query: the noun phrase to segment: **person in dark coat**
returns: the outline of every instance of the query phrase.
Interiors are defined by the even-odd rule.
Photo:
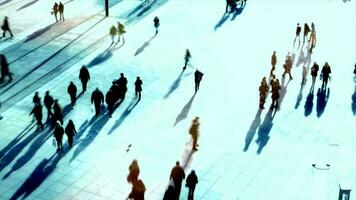
[[[169,185],[164,194],[163,200],[170,200],[175,199],[175,189],[173,185]]]
[[[175,200],[179,200],[180,193],[181,191],[181,187],[183,179],[185,179],[185,174],[184,170],[180,165],[179,161],[176,161],[176,165],[171,171],[170,179],[174,179],[173,180],[175,187]]]
[[[118,79],[113,81],[112,83],[118,85],[119,86],[123,86],[121,85],[127,86],[127,80],[123,73],[120,73],[120,78]]]
[[[0,82],[2,82],[4,80],[5,76],[8,76],[10,81],[12,80],[11,72],[9,70],[9,65],[5,56],[6,55],[0,54],[0,61],[1,71],[1,75]]]
[[[3,25],[1,27],[3,31],[3,33],[2,37],[5,37],[6,32],[9,32],[11,37],[13,37],[13,34],[10,28],[9,21],[8,23],[8,18],[9,17],[5,16],[3,21]]]
[[[154,26],[156,30],[155,36],[156,35],[158,34],[158,28],[160,25],[160,21],[158,17],[156,15],[153,21],[154,21]]]
[[[132,189],[132,190],[128,197],[127,198],[127,199],[140,200],[144,200],[144,196],[146,189],[146,188],[142,180],[141,179],[134,183]]]
[[[273,83],[272,88],[272,102],[271,109],[276,108],[278,108],[278,100],[280,96],[279,91],[281,88],[280,84],[278,79],[275,79],[277,80]]]
[[[133,185],[138,181],[138,177],[140,172],[140,167],[139,169],[138,163],[136,159],[134,159],[130,165],[129,168],[129,175],[127,177],[127,181]]]
[[[77,88],[73,82],[71,81],[67,89],[67,91],[70,96],[71,102],[71,106],[73,107],[75,105],[77,97],[76,94],[77,96]]]
[[[277,62],[276,51],[274,51],[271,57],[271,63],[272,67],[270,71],[270,78],[273,74],[274,76],[275,67]]]
[[[200,83],[204,74],[198,70],[196,70],[194,76],[195,74],[195,91],[196,93],[199,89]]]
[[[312,87],[314,87],[316,78],[318,74],[319,66],[315,61],[311,69],[312,83]]]
[[[33,97],[33,103],[36,104],[40,104],[41,102],[41,100],[39,96],[39,93],[36,91]]]
[[[63,124],[62,109],[59,103],[58,104],[58,100],[57,98],[54,102],[53,107],[53,121],[54,123],[58,121],[62,124]]]
[[[356,64],[355,64],[353,74],[354,72],[355,77],[356,75]]]
[[[107,106],[110,116],[111,117],[113,113],[115,101],[114,94],[112,89],[110,89],[106,94],[105,99],[106,104],[107,102]]]
[[[196,186],[196,185],[198,182],[198,177],[196,175],[194,170],[192,170],[190,174],[188,176],[186,180],[186,187],[190,188],[189,189],[188,196],[188,200],[193,200],[194,198],[194,193]]]
[[[61,20],[65,21],[64,16],[64,6],[61,1],[58,6],[58,10],[60,14],[60,20]]]
[[[117,87],[117,93],[115,90],[114,92],[117,97],[122,99],[123,100],[125,99],[125,95],[127,90],[127,82],[128,82],[126,78],[123,73],[120,73],[120,78],[116,80],[115,79],[112,83],[116,85],[117,85],[118,89]]]
[[[138,95],[138,100],[142,99],[141,98],[142,84],[142,80],[139,78],[141,77],[137,77],[135,84],[135,93],[137,97]]]
[[[65,134],[67,135],[68,139],[69,147],[72,148],[73,144],[73,138],[74,136],[77,132],[74,124],[72,120],[70,119],[68,122],[68,123],[65,129]]]
[[[300,45],[300,39],[301,27],[299,23],[297,23],[296,34],[293,45],[293,47],[295,43],[297,38],[298,38],[299,43]]]
[[[42,119],[43,115],[42,114],[42,105],[40,103],[36,103],[34,106],[34,107],[30,113],[30,115],[33,114],[37,122],[38,127],[37,130],[42,130],[44,126],[43,127]]]
[[[304,23],[304,30],[303,41],[303,45],[305,43],[305,39],[307,38],[309,32],[311,31],[307,23]]]
[[[266,77],[263,77],[262,82],[261,80],[261,85],[259,87],[260,98],[259,103],[259,108],[262,109],[264,108],[264,106],[266,99],[269,89],[266,79]]]
[[[90,80],[90,75],[88,70],[86,66],[84,65],[83,65],[80,70],[79,78],[82,84],[83,94],[86,90],[88,81]]]
[[[56,121],[56,126],[54,132],[54,136],[57,143],[57,152],[62,151],[63,151],[63,146],[62,141],[64,133],[64,130],[62,126],[60,121]]]
[[[322,89],[326,89],[328,81],[330,76],[331,70],[329,65],[328,62],[326,62],[323,67],[321,73],[322,73],[323,81],[322,85]]]
[[[91,103],[94,103],[95,106],[96,116],[100,115],[100,108],[101,106],[104,102],[104,96],[102,92],[97,88],[96,89],[92,94],[91,99]]]
[[[53,97],[49,94],[49,91],[46,91],[44,98],[44,104],[47,109],[47,120],[45,121],[49,121],[50,118],[53,114],[51,110],[52,108],[52,104],[53,106],[54,101]]]
[[[58,4],[55,2],[53,6],[53,10],[52,13],[54,14],[56,22],[58,22],[57,14],[58,14],[59,9],[58,8]]]
[[[183,72],[185,70],[188,63],[191,57],[191,55],[189,49],[186,49],[186,53],[184,59],[185,60],[185,64],[183,68]]]

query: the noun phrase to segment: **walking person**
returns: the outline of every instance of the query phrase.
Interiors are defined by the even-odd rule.
[[[271,63],[272,67],[270,71],[270,78],[273,74],[274,76],[275,67],[277,62],[276,51],[273,51],[273,53],[271,57]]]
[[[284,70],[285,70],[283,74],[282,75],[283,78],[285,78],[285,74],[289,74],[290,81],[291,80],[293,79],[291,75],[291,70],[293,63],[292,64],[292,59],[289,53],[288,53],[285,63],[283,66]]]
[[[115,26],[113,25],[110,29],[110,34],[112,41],[111,45],[114,44],[115,40],[115,36],[117,35],[117,30]]]
[[[43,118],[42,111],[42,105],[40,103],[36,103],[33,108],[29,115],[33,114],[37,122],[38,128],[37,126],[37,130],[42,130],[44,127],[42,121],[42,116]]]
[[[311,33],[309,39],[310,50],[309,48],[310,53],[312,53],[312,50],[315,48],[316,44],[316,35],[315,26],[313,22],[311,26],[312,28]]]
[[[155,35],[159,34],[158,33],[158,28],[160,25],[160,21],[158,17],[156,15],[153,21],[154,21],[154,26],[156,30]]]
[[[62,141],[64,133],[64,130],[62,126],[60,121],[56,121],[56,126],[54,132],[54,136],[57,143],[57,152],[63,151],[63,146]]]
[[[71,106],[73,107],[75,105],[77,97],[76,94],[77,96],[77,88],[73,82],[71,81],[67,89],[67,91],[70,96],[71,102]]]
[[[8,76],[9,77],[9,81],[12,81],[13,80],[11,74],[11,73],[9,69],[9,65],[7,60],[4,54],[0,54],[0,61],[1,71],[1,75],[0,82],[2,82],[5,78],[5,76]]]
[[[91,98],[91,103],[94,103],[95,108],[96,116],[99,116],[100,114],[100,108],[101,106],[104,102],[104,96],[102,92],[101,92],[97,87],[95,91],[93,91]]]
[[[73,138],[77,132],[74,124],[72,120],[70,119],[68,122],[68,123],[65,129],[65,133],[67,136],[68,140],[69,148],[72,148],[73,144]]]
[[[200,84],[201,81],[204,74],[198,70],[196,70],[194,76],[195,74],[195,93],[199,90]]]
[[[302,76],[302,80],[301,85],[305,85],[306,81],[307,74],[307,70],[306,66],[303,66]]]
[[[186,53],[184,59],[185,60],[185,64],[183,68],[183,72],[185,70],[188,63],[191,57],[191,55],[189,49],[186,49]]]
[[[64,16],[64,6],[61,1],[58,6],[58,10],[60,14],[60,20],[61,20],[65,21]]]
[[[138,95],[138,101],[141,100],[142,83],[142,79],[141,81],[140,77],[137,77],[136,81],[135,82],[135,93],[137,97]]]
[[[199,135],[199,127],[200,129],[199,117],[195,117],[195,118],[192,122],[192,124],[189,130],[189,134],[190,134],[193,140],[192,149],[192,151],[196,151],[198,150],[197,147],[198,146],[197,142]]]
[[[53,9],[52,14],[54,14],[56,22],[58,22],[58,20],[57,15],[59,10],[57,2],[55,2],[53,6]]]
[[[39,104],[41,103],[41,99],[40,99],[38,91],[36,91],[33,97],[33,101],[34,105]]]
[[[105,97],[105,101],[107,104],[107,106],[110,117],[112,116],[114,110],[114,106],[115,102],[114,93],[112,89],[108,89],[110,90],[106,93]]]
[[[126,33],[125,28],[125,27],[122,23],[118,22],[118,44],[120,41],[121,36],[123,40],[123,45],[125,43],[124,34]]]
[[[188,196],[188,200],[194,200],[194,193],[196,186],[196,185],[198,182],[198,177],[197,177],[195,172],[193,169],[190,174],[187,176],[186,183],[186,187],[190,188],[189,189]]]
[[[83,94],[86,90],[88,81],[90,80],[90,75],[88,70],[86,66],[84,65],[83,65],[80,70],[79,77],[80,80],[82,84],[82,86]]]
[[[269,89],[266,79],[266,77],[263,77],[262,82],[261,80],[261,85],[259,86],[260,98],[259,103],[259,107],[260,109],[264,109],[264,106],[266,99]]]
[[[319,66],[315,61],[311,69],[312,83],[312,88],[314,88],[316,78],[318,74]]]
[[[127,181],[133,185],[135,185],[135,184],[138,180],[139,172],[140,174],[140,169],[138,165],[138,162],[135,158],[130,165],[129,168],[129,175],[127,177]]]
[[[59,103],[58,104],[58,100],[57,98],[54,102],[53,107],[53,123],[56,123],[58,121],[62,124],[63,124],[62,109]]]
[[[53,106],[54,101],[53,97],[49,94],[49,91],[46,91],[44,98],[44,104],[47,109],[47,117],[46,121],[47,123],[53,114],[51,110],[52,108],[52,104]]]
[[[322,89],[326,89],[328,83],[328,79],[329,81],[331,71],[330,66],[328,63],[329,62],[326,62],[323,67],[321,72],[322,74],[323,80],[322,85]]]
[[[132,190],[127,198],[127,199],[140,200],[144,200],[144,196],[146,189],[146,188],[142,180],[140,179],[134,184],[133,185]]]
[[[170,179],[173,179],[174,184],[175,188],[175,198],[171,200],[179,200],[180,193],[181,191],[181,187],[183,179],[185,179],[185,174],[184,170],[180,165],[179,161],[176,161],[176,163],[175,167],[172,168],[170,176]]]
[[[277,78],[272,87],[272,104],[270,109],[277,108],[278,108],[278,100],[280,96],[279,91],[281,88],[280,84],[278,79]]]
[[[6,32],[9,32],[11,37],[13,37],[13,34],[10,28],[9,21],[8,22],[8,17],[6,16],[5,15],[2,26],[1,27],[3,31],[3,33],[2,37],[5,37]]]
[[[303,40],[303,44],[304,44],[309,32],[311,31],[307,23],[304,23],[304,29]]]
[[[300,39],[301,27],[299,23],[297,23],[296,34],[293,44],[294,47],[297,38],[298,38],[299,44],[298,45],[298,49],[300,44]]]

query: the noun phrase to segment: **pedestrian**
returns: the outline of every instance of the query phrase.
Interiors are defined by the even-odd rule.
[[[5,33],[8,32],[9,32],[11,37],[13,37],[13,34],[10,28],[9,21],[8,22],[8,17],[6,16],[5,15],[2,26],[1,27],[3,31],[3,33],[2,37],[5,37]]]
[[[183,68],[183,72],[185,70],[188,63],[191,57],[191,55],[189,49],[186,49],[186,53],[184,59],[185,60],[185,64]]]
[[[180,193],[181,191],[181,187],[183,179],[185,179],[185,174],[184,170],[180,165],[179,161],[176,161],[176,163],[175,167],[172,168],[171,172],[170,179],[173,179],[174,184],[175,188],[175,200],[179,200]]]
[[[311,69],[312,83],[312,87],[314,87],[316,78],[318,74],[319,66],[315,61]]]
[[[103,102],[104,104],[104,97],[102,92],[97,88],[96,89],[92,94],[91,99],[91,103],[94,103],[95,107],[96,116],[100,115],[100,108],[102,104]]]
[[[277,62],[276,51],[273,51],[273,53],[271,57],[271,63],[272,67],[270,73],[270,78],[273,74],[274,76],[274,72],[275,68]]]
[[[293,79],[291,75],[292,61],[292,59],[289,53],[288,53],[285,63],[283,66],[284,70],[284,73],[282,75],[283,78],[285,78],[285,74],[289,74],[290,80],[292,80]]]
[[[160,21],[158,17],[156,15],[153,21],[154,21],[154,26],[156,30],[155,35],[159,34],[158,33],[158,28],[160,25]]]
[[[173,185],[169,185],[164,194],[163,200],[170,200],[175,199],[175,189]]]
[[[299,23],[297,23],[296,34],[293,45],[294,47],[297,38],[298,38],[299,44],[300,46],[300,37],[301,27]]]
[[[62,124],[63,124],[62,109],[58,101],[58,100],[57,98],[54,102],[53,107],[53,123],[56,123],[58,121]]]
[[[12,81],[11,71],[10,73],[9,69],[9,65],[6,58],[4,54],[0,54],[0,60],[1,72],[1,76],[0,81],[1,83],[4,79],[6,75],[7,76],[9,77],[9,81]]]
[[[61,20],[65,21],[64,16],[64,6],[61,1],[58,6],[58,10],[60,14],[60,20]]]
[[[38,91],[36,91],[33,97],[33,101],[34,105],[39,104],[41,103],[41,99],[40,99]]]
[[[311,54],[314,47],[315,49],[316,43],[316,31],[314,31],[316,30],[312,31],[309,39],[310,44],[309,44],[310,46],[310,50],[309,50]]]
[[[307,23],[304,23],[304,29],[303,42],[304,45],[305,40],[306,39],[309,32],[311,31]]]
[[[270,109],[277,108],[278,108],[278,100],[280,96],[279,91],[281,88],[280,84],[278,79],[276,79],[276,80],[272,87],[272,104]]]
[[[306,66],[303,66],[302,76],[302,80],[301,85],[305,85],[306,81],[307,74],[307,70]]]
[[[77,88],[75,84],[71,81],[67,89],[67,91],[70,96],[71,102],[71,106],[73,107],[75,105],[77,97],[76,94],[77,96]]]
[[[354,72],[353,72],[356,78],[356,63],[354,67]]]
[[[196,175],[194,170],[192,170],[190,174],[187,176],[186,183],[186,187],[190,188],[189,189],[188,196],[188,200],[193,200],[194,198],[194,193],[196,186],[196,185],[198,182],[198,177]]]
[[[51,110],[52,108],[52,104],[53,106],[54,101],[53,97],[49,94],[49,91],[46,91],[44,98],[44,104],[47,109],[47,118],[46,122],[48,122],[50,118],[53,114]]]
[[[42,130],[44,127],[42,121],[42,116],[43,118],[42,111],[42,105],[40,103],[36,103],[33,108],[29,115],[33,114],[37,122],[38,128],[37,126],[37,130]]]
[[[261,80],[261,85],[259,87],[260,96],[259,107],[260,109],[264,109],[264,106],[266,99],[269,89],[266,79],[266,77],[263,77],[262,82]]]
[[[53,9],[52,14],[54,14],[56,22],[58,22],[58,20],[57,15],[59,10],[57,2],[55,2],[53,6]]]
[[[197,142],[199,135],[199,127],[200,129],[199,117],[195,117],[195,118],[192,122],[192,124],[189,130],[189,134],[190,134],[193,140],[192,151],[196,151],[198,150],[197,147],[198,146]]]
[[[122,37],[123,41],[123,43],[125,43],[124,34],[125,32],[126,34],[125,27],[122,23],[118,22],[118,42],[120,42],[120,38]]]
[[[86,90],[88,81],[90,80],[90,75],[88,70],[86,66],[84,65],[83,65],[80,70],[79,77],[80,80],[82,84],[83,94]]]
[[[135,158],[130,165],[129,168],[129,173],[127,177],[127,181],[133,185],[137,182],[140,171],[138,164],[138,162]]]
[[[141,98],[142,84],[142,80],[139,78],[141,77],[137,77],[135,84],[135,93],[137,97],[138,95],[138,100],[142,99]]]
[[[56,121],[56,126],[54,132],[54,136],[57,143],[57,152],[62,151],[63,151],[63,146],[62,141],[64,133],[64,130],[62,126],[60,121]]]
[[[125,77],[123,73],[120,73],[120,78],[116,80],[115,79],[112,83],[118,87],[116,87],[117,91],[117,94],[115,94],[117,97],[121,97],[123,101],[125,99],[125,95],[127,90],[127,82],[128,82],[126,77]],[[113,90],[114,92],[115,93],[115,90]]]
[[[117,30],[115,26],[113,25],[110,29],[110,35],[112,39],[112,43],[113,45],[115,41],[115,37],[117,34]]]
[[[276,81],[276,79],[275,75],[272,75],[272,76],[269,83],[271,90]]]
[[[326,88],[324,89],[326,89],[328,81],[329,80],[331,71],[330,66],[328,63],[329,62],[326,62],[323,67],[321,72],[322,74],[323,80],[322,85],[322,89]]]
[[[201,81],[204,74],[198,70],[196,70],[194,76],[195,74],[195,93],[199,90],[200,84]]]
[[[140,200],[144,200],[144,194],[146,190],[146,188],[142,180],[141,179],[134,183],[132,189],[132,191],[131,192],[127,198],[127,199]]]
[[[69,146],[69,148],[72,148],[73,144],[73,138],[77,132],[74,124],[72,120],[70,119],[68,122],[68,123],[65,129],[65,134],[67,135]]]
[[[113,113],[114,109],[115,100],[113,91],[112,89],[108,89],[110,90],[106,93],[105,97],[105,101],[107,104],[107,106],[110,116],[111,117]]]

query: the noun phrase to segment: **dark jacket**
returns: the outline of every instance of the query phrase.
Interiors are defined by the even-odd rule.
[[[0,56],[1,73],[2,76],[8,75],[10,73],[9,70],[9,66],[6,58],[2,53]]]
[[[80,80],[84,82],[88,82],[89,79],[90,81],[90,75],[88,69],[86,67],[82,67],[80,71],[79,78]]]
[[[37,120],[41,120],[42,118],[42,106],[39,104],[35,104],[35,105],[30,114],[30,115],[33,114]]]
[[[44,104],[47,108],[51,108],[54,102],[54,100],[52,96],[51,95],[47,95],[47,93],[44,98]]]
[[[65,132],[68,137],[73,137],[77,132],[75,128],[75,126],[73,122],[68,122],[68,123],[65,129]]]
[[[318,64],[314,64],[311,69],[311,75],[314,77],[316,77],[318,73],[319,67],[319,65]]]
[[[71,95],[76,95],[77,91],[77,88],[74,83],[71,82],[69,86],[68,87],[67,92]]]
[[[198,179],[195,173],[193,172],[191,172],[188,176],[186,180],[186,187],[190,188],[194,188],[198,182]]]
[[[142,91],[142,80],[141,79],[137,79],[135,83],[135,90],[138,91]]]
[[[56,140],[58,141],[62,141],[63,136],[64,134],[64,130],[62,126],[57,127],[59,126],[57,126],[55,129],[54,134]]]
[[[175,183],[179,182],[183,182],[182,181],[185,177],[185,173],[183,168],[180,166],[176,166],[172,169],[171,173],[170,178],[172,178]]]
[[[104,97],[103,93],[99,90],[95,90],[92,94],[91,101],[92,103],[99,104],[104,103]]]

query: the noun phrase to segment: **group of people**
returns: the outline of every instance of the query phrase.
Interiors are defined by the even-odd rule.
[[[328,81],[330,78],[331,69],[329,64],[327,63],[329,62],[325,62],[325,63],[321,71],[320,75],[320,79],[322,79],[322,85],[321,89],[323,90],[326,89],[328,82]],[[316,77],[318,76],[319,66],[315,61],[311,69],[312,83],[312,89],[314,88]]]
[[[307,23],[304,23],[303,38],[303,45],[307,39],[309,43],[309,50],[311,54],[314,47],[315,49],[316,41],[316,32],[314,23],[311,23],[311,29]],[[301,40],[300,36],[302,29],[302,28],[298,22],[297,24],[296,31],[296,35],[293,43],[293,47],[295,44],[298,37],[298,46],[300,46]],[[309,35],[309,39],[308,39],[308,35]],[[310,35],[308,34],[310,33]]]
[[[109,32],[112,39],[112,44],[115,43],[115,39],[116,35],[118,36],[117,43],[119,43],[122,36],[123,42],[124,43],[125,43],[124,34],[126,33],[124,24],[123,24],[119,22],[117,22],[117,28],[115,25],[111,26],[110,30]]]
[[[60,3],[59,1],[59,5],[56,1],[53,6],[53,8],[51,14],[53,14],[55,17],[56,22],[61,21],[65,21],[64,16],[64,6],[61,1]],[[59,21],[57,16],[58,15],[59,12]]]

